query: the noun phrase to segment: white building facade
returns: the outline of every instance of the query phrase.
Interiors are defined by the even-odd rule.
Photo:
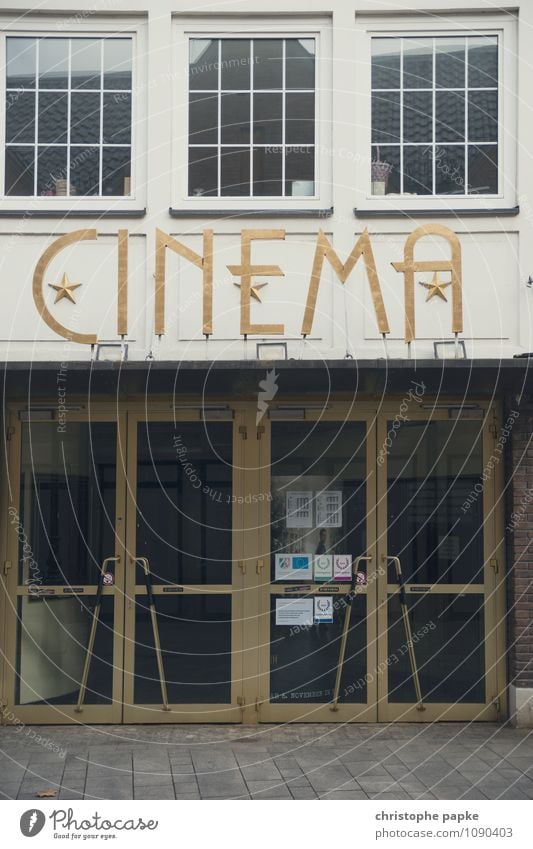
[[[531,620],[529,446],[533,413],[529,373],[533,260],[533,174],[527,141],[533,100],[528,54],[533,11],[525,1],[495,11],[480,0],[464,12],[462,2],[364,3],[211,3],[205,10],[180,3],[107,0],[89,9],[58,1],[31,12],[15,1],[0,17],[2,66],[0,254],[2,297],[0,317],[5,433],[2,478],[2,719],[30,722],[194,722],[506,720],[530,725],[533,687]]]

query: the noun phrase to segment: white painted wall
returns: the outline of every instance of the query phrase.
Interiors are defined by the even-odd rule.
[[[464,338],[468,356],[498,359],[533,350],[533,289],[525,284],[533,269],[533,170],[529,153],[533,122],[533,76],[529,46],[533,33],[533,3],[523,0],[512,5],[519,10],[514,33],[513,17],[491,17],[492,3],[477,1],[465,7],[463,0],[410,0],[408,17],[401,1],[348,3],[344,0],[292,0],[289,19],[285,2],[220,2],[199,5],[161,0],[150,6],[138,0],[107,0],[92,4],[44,0],[37,13],[25,14],[25,4],[12,0],[10,7],[21,12],[0,16],[3,28],[64,33],[72,31],[101,32],[131,26],[139,31],[137,91],[138,192],[123,208],[147,208],[143,218],[40,218],[32,214],[42,201],[2,201],[3,211],[19,206],[18,215],[0,218],[0,357],[9,360],[89,360],[95,351],[57,336],[40,319],[32,297],[32,278],[39,255],[61,234],[87,227],[98,229],[98,241],[77,244],[56,258],[46,274],[44,287],[49,308],[58,321],[79,331],[97,333],[100,341],[121,341],[116,334],[117,230],[129,229],[129,359],[144,360],[151,350],[160,359],[238,359],[255,357],[255,336],[245,345],[239,332],[240,293],[226,265],[240,263],[240,228],[285,229],[284,242],[257,242],[252,249],[253,263],[279,264],[286,277],[266,278],[268,286],[261,290],[262,303],[252,302],[252,322],[282,323],[290,357],[341,359],[347,352],[360,359],[382,357],[387,353],[376,324],[362,260],[344,287],[325,264],[312,335],[302,343],[301,328],[318,229],[323,228],[344,262],[363,228],[369,228],[390,327],[387,350],[390,357],[405,357],[403,277],[390,264],[402,260],[405,239],[415,228],[430,221],[443,224],[458,233],[462,246]],[[169,217],[169,207],[190,208],[181,192],[180,178],[186,171],[184,152],[187,77],[183,35],[188,32],[308,31],[322,33],[321,195],[312,218]],[[450,30],[505,26],[506,60],[502,70],[505,106],[501,131],[506,172],[504,196],[494,201],[469,200],[458,207],[456,218],[440,217],[438,207],[431,219],[408,217],[356,219],[353,208],[379,208],[380,199],[367,197],[369,77],[365,51],[367,30],[444,26]],[[154,339],[155,232],[158,227],[198,252],[202,252],[202,230],[209,226],[215,234],[214,334],[207,343],[202,334],[202,273],[176,255],[167,251],[166,334]],[[451,340],[451,304],[435,298],[426,304],[426,290],[417,284],[415,305],[417,329],[412,356],[433,358],[433,340]],[[76,307],[64,300],[55,305],[49,284],[65,273],[81,286]],[[417,259],[447,258],[447,245],[429,237],[417,246]],[[478,204],[489,208],[521,206],[519,216],[462,216]],[[426,201],[387,200],[387,208],[423,207]],[[332,217],[320,217],[318,209],[334,207]],[[417,280],[430,280],[430,273],[417,275]],[[218,202],[227,211],[231,203]]]

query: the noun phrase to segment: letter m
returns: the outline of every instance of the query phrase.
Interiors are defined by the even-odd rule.
[[[363,257],[378,326],[380,333],[389,333],[389,326],[373,253],[367,228],[358,239],[345,264],[342,263],[323,231],[319,231],[307,300],[301,332],[304,337],[311,333],[322,271],[325,259],[329,262],[339,280],[344,284],[347,280],[361,256]]]

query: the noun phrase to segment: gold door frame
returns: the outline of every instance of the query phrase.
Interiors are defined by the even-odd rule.
[[[232,675],[230,705],[174,705],[169,713],[154,705],[133,705],[133,632],[135,584],[130,558],[135,556],[137,425],[140,421],[200,421],[201,398],[180,398],[180,403],[197,404],[196,412],[173,410],[171,396],[151,397],[148,412],[146,399],[112,403],[98,400],[68,413],[68,421],[109,421],[117,423],[115,548],[108,556],[120,556],[114,586],[104,588],[104,595],[115,596],[113,698],[112,705],[86,705],[81,714],[75,712],[75,705],[14,706],[17,627],[17,597],[29,591],[18,583],[18,538],[6,515],[9,506],[20,507],[21,424],[19,414],[22,404],[8,404],[8,435],[1,518],[4,563],[12,566],[1,570],[0,612],[3,616],[3,675],[0,679],[2,719],[11,712],[23,723],[218,722],[263,722],[292,721],[322,722],[371,721],[500,720],[506,716],[506,620],[504,556],[503,461],[496,465],[484,491],[484,584],[456,590],[485,593],[486,704],[428,704],[422,714],[412,705],[387,703],[387,674],[377,674],[369,684],[367,705],[341,704],[334,714],[327,704],[289,705],[269,703],[270,601],[282,588],[270,583],[270,501],[245,499],[233,503],[233,579],[230,591],[225,585],[186,587],[183,592],[232,592]],[[387,421],[397,415],[399,399],[389,397],[378,406],[377,401],[359,402],[337,396],[324,411],[308,410],[305,418],[315,420],[367,422],[367,552],[374,556],[369,573],[377,571],[377,580],[367,584],[367,671],[380,670],[387,659],[387,576],[380,573],[383,556],[396,554],[387,550],[387,467],[377,463],[377,447],[384,444],[387,433]],[[219,400],[233,410],[233,495],[270,493],[270,421],[267,413],[256,427],[256,400],[234,402],[226,397]],[[500,405],[469,398],[486,412],[483,436],[483,463],[492,455],[501,423]],[[423,410],[410,408],[409,420],[449,420],[447,409]],[[313,397],[291,398],[291,404],[312,407]],[[460,406],[463,399],[447,397],[436,403]],[[95,594],[96,586],[86,586],[83,595]],[[55,408],[58,399],[38,404]],[[497,560],[498,569],[491,567],[491,560]],[[432,399],[424,397],[424,405],[429,406]],[[434,591],[450,592],[450,586]]]
[[[136,532],[137,465],[137,439],[139,422],[202,422],[202,402],[197,400],[198,408],[185,411],[171,408],[171,398],[168,403],[158,401],[150,405],[150,413],[146,409],[146,405],[130,406],[128,413],[128,439],[126,517],[126,545],[124,679],[124,702],[123,721],[128,724],[141,722],[158,723],[242,722],[243,713],[242,672],[243,572],[240,568],[242,547],[243,509],[237,498],[232,505],[233,534],[232,584],[223,585],[178,585],[181,594],[201,595],[212,594],[230,595],[232,600],[231,651],[231,702],[227,704],[169,704],[169,710],[163,710],[163,704],[134,704],[135,612],[135,597],[146,594],[146,586],[135,584]],[[242,412],[238,405],[229,404],[229,408],[233,413],[233,494],[239,496],[243,485],[243,459]],[[155,599],[163,594],[163,587],[156,584],[152,588]]]
[[[419,711],[415,703],[388,703],[387,665],[388,649],[388,622],[387,599],[390,594],[398,594],[398,584],[388,584],[385,558],[396,555],[387,545],[387,457],[382,465],[378,464],[377,473],[379,498],[377,510],[378,520],[378,556],[380,564],[385,564],[385,570],[378,583],[378,632],[381,636],[378,643],[378,668],[386,671],[378,677],[378,722],[399,721],[429,722],[436,721],[498,721],[507,716],[505,641],[505,574],[503,522],[504,516],[502,499],[503,487],[503,458],[495,467],[483,490],[483,536],[484,582],[476,585],[441,584],[432,586],[430,592],[436,594],[475,594],[484,596],[485,666],[486,703],[424,703],[424,712]],[[483,470],[493,452],[496,439],[501,427],[501,412],[498,404],[469,398],[469,403],[476,403],[483,412]],[[448,407],[461,407],[465,399],[448,397],[434,401],[438,409],[409,408],[408,421],[452,421]],[[388,400],[382,407],[378,425],[378,446],[384,446],[388,431],[388,424],[398,413],[398,404]],[[424,407],[429,408],[433,401],[424,397]]]
[[[123,640],[123,547],[122,524],[119,517],[124,516],[124,476],[121,472],[120,461],[124,453],[125,439],[125,420],[123,414],[117,414],[114,404],[94,404],[88,409],[77,409],[68,412],[67,424],[78,422],[117,422],[116,456],[115,548],[106,555],[120,557],[115,569],[115,584],[103,588],[103,597],[114,597],[113,673],[112,678],[112,702],[108,705],[83,705],[82,712],[76,712],[76,704],[15,705],[17,644],[18,632],[18,598],[29,595],[28,586],[18,585],[19,540],[13,525],[7,519],[7,508],[14,507],[20,516],[22,425],[19,415],[21,405],[8,405],[7,473],[3,499],[4,506],[2,528],[4,544],[4,562],[11,566],[3,578],[5,619],[3,700],[8,713],[14,716],[11,722],[48,724],[73,723],[119,723],[122,719],[122,675],[121,664]],[[82,585],[82,593],[72,593],[73,597],[95,597],[97,585]],[[35,407],[36,416],[44,406],[55,411],[57,398],[48,405],[44,402]],[[63,587],[47,585],[47,589],[60,593]],[[52,428],[59,424],[55,416],[49,423]]]
[[[259,671],[257,687],[256,712],[258,720],[262,722],[375,722],[377,718],[377,687],[376,676],[372,676],[367,684],[367,702],[362,704],[339,702],[337,711],[332,711],[328,703],[312,703],[291,705],[270,703],[269,697],[270,671],[270,621],[271,597],[285,594],[285,586],[272,583],[270,577],[270,505],[267,501],[262,510],[259,559],[265,563],[257,587],[260,613],[259,636]],[[377,630],[376,609],[377,581],[370,579],[377,567],[376,510],[376,486],[375,463],[376,439],[376,410],[370,405],[334,401],[324,410],[308,409],[305,414],[306,421],[358,422],[366,424],[366,503],[367,507],[366,550],[357,553],[372,555],[372,561],[367,565],[368,585],[361,589],[367,599],[367,673],[376,667],[377,659]],[[265,416],[262,423],[264,431],[259,441],[260,492],[271,492],[271,431],[270,420]],[[310,595],[318,595],[324,584],[306,580],[313,588]],[[344,594],[342,585],[333,585],[333,593],[340,599]],[[308,397],[300,402],[303,408],[313,403],[312,399]],[[286,420],[290,420],[290,413],[286,413]]]

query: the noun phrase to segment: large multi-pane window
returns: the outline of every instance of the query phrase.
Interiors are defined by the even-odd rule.
[[[376,37],[372,39],[372,136],[371,177],[373,194],[432,195],[498,195],[498,36],[468,36],[406,37]]]
[[[194,38],[189,41],[189,197],[313,197],[315,193],[315,101],[316,95],[315,38],[224,38],[214,39]]]
[[[11,196],[127,196],[131,194],[132,90],[132,39],[125,37],[94,38],[38,37],[17,37],[6,38],[5,175],[5,194]]]

